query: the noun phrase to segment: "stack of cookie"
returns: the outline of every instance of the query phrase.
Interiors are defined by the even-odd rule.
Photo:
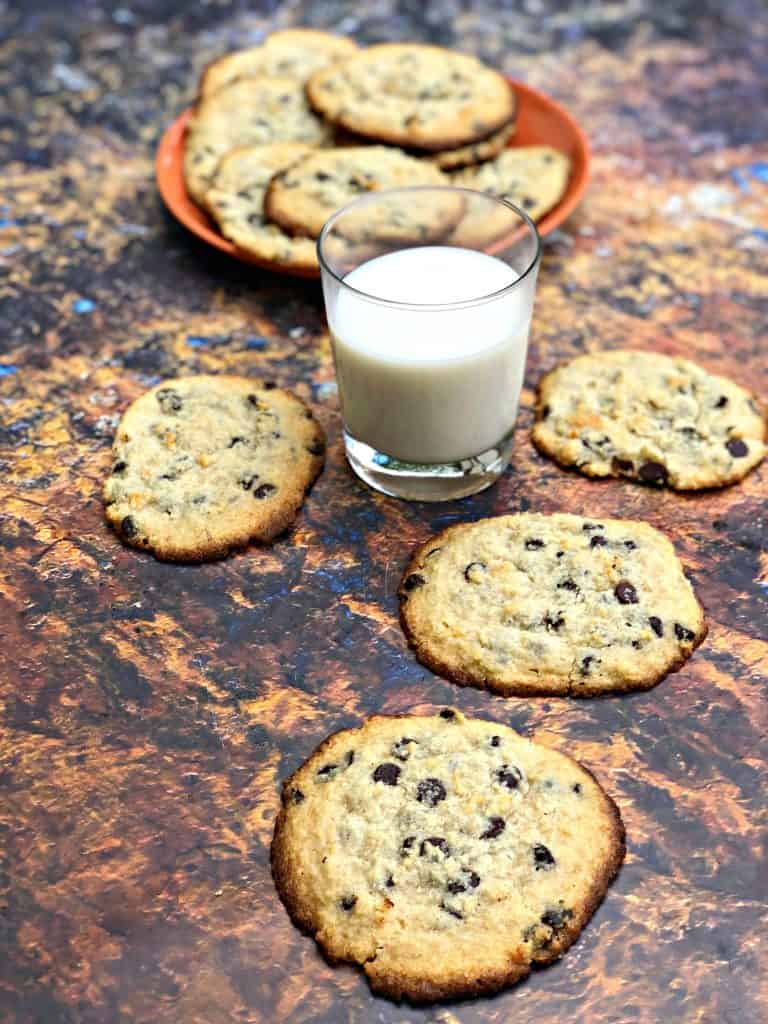
[[[381,44],[361,51],[351,39],[306,29],[272,33],[261,46],[227,55],[206,68],[185,141],[184,175],[188,193],[216,221],[222,233],[246,255],[292,270],[310,271],[318,267],[314,243],[323,224],[334,211],[368,191],[414,185],[460,185],[508,198],[537,219],[554,206],[565,192],[571,169],[567,156],[545,146],[506,148],[515,131],[516,97],[507,79],[475,58],[437,47],[417,44]]]

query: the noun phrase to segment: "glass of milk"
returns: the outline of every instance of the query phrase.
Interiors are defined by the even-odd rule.
[[[413,187],[371,193],[336,212],[324,226],[318,244],[323,289],[339,389],[347,457],[354,472],[373,488],[399,498],[432,501],[453,499],[480,491],[496,481],[509,463],[523,375],[541,248],[535,225],[523,211],[496,197],[461,188]]]

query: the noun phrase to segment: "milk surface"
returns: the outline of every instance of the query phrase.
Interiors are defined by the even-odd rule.
[[[451,462],[490,450],[512,429],[524,370],[534,284],[533,280],[500,295],[492,296],[517,280],[518,274],[507,263],[481,252],[460,248],[433,246],[402,250],[372,259],[353,270],[343,281],[364,295],[342,288],[327,306],[346,430],[356,439],[402,461],[425,463]],[[424,304],[455,303],[484,299],[475,305],[438,310]],[[375,299],[412,305],[390,307]]]

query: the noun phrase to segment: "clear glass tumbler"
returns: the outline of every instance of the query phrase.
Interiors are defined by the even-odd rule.
[[[324,226],[318,244],[323,289],[339,389],[347,458],[356,474],[375,489],[399,498],[431,501],[448,500],[475,493],[493,484],[508,466],[522,383],[541,247],[535,225],[523,211],[501,199],[462,188],[415,187],[370,193],[336,212]]]

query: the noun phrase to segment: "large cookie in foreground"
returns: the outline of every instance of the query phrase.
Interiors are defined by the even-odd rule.
[[[126,411],[118,427],[113,450],[114,462],[103,492],[107,519],[123,539],[132,546],[150,550],[160,559],[175,561],[202,561],[220,557],[252,540],[268,541],[284,530],[293,520],[324,461],[324,434],[307,407],[290,393],[250,379],[225,376],[198,376],[163,382],[136,400]]]
[[[538,387],[537,420],[531,437],[538,448],[563,465],[593,477],[622,476],[648,483],[687,491],[722,486],[740,480],[765,457],[766,416],[750,393],[729,379],[716,376],[685,359],[638,351],[611,351],[581,356],[547,374]]]
[[[186,187],[193,200],[201,206],[206,207],[206,193],[211,184],[220,160],[231,150],[238,147],[279,142],[297,142],[312,146],[330,144],[333,136],[332,128],[321,121],[309,108],[301,85],[291,78],[280,76],[254,76],[237,80],[204,97],[197,103],[185,135],[183,172]]]
[[[311,29],[300,28],[280,31],[270,34],[261,45],[230,53],[209,64],[204,70],[200,84],[200,95],[208,95],[238,79],[258,75],[290,77],[302,83],[315,72],[331,64],[349,57],[357,51],[357,45],[352,39]]]
[[[424,544],[412,559],[400,588],[402,625],[419,659],[434,671],[454,681],[503,694],[589,696],[607,692],[648,689],[683,664],[707,634],[703,613],[668,538],[644,522],[605,519],[593,520],[567,514],[543,515],[533,513],[498,517],[450,527]]]
[[[546,964],[564,954],[594,913],[624,858],[624,831],[617,808],[589,772],[567,756],[525,740],[505,725],[469,719],[448,708],[435,717],[372,717],[362,727],[333,734],[285,784],[272,847],[273,876],[295,923],[313,935],[331,961],[348,961],[362,966],[374,991],[390,998],[421,1002],[491,993],[527,975],[534,964]]]
[[[316,72],[307,82],[307,95],[313,107],[334,124],[366,138],[408,148],[433,152],[461,147],[486,139],[514,120],[516,109],[515,95],[504,76],[473,57],[434,46],[410,43],[386,43],[367,48],[347,60]]]

